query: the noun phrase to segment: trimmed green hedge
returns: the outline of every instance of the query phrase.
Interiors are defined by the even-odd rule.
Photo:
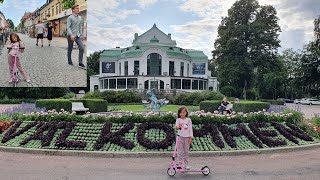
[[[39,107],[43,107],[47,109],[48,110],[56,109],[58,111],[61,109],[71,112],[72,108],[72,102],[82,102],[84,106],[84,107],[89,108],[89,112],[95,113],[98,112],[103,112],[107,111],[107,107],[108,103],[106,100],[100,99],[42,99],[36,101],[36,106]]]
[[[33,99],[0,99],[0,104],[14,104],[29,103],[33,103],[37,100]]]
[[[201,102],[200,103],[200,110],[204,110],[206,112],[213,112],[217,110],[221,103],[221,101],[203,101]]]
[[[89,112],[93,113],[102,112],[106,112],[108,109],[108,102],[106,100],[100,99],[85,99],[75,100],[73,99],[70,101],[75,102],[82,102],[84,105],[84,107],[89,108]]]
[[[63,110],[71,112],[72,108],[72,104],[70,100],[64,99],[41,99],[36,101],[36,107],[45,108],[47,109],[45,110],[49,110],[56,109],[58,112],[61,109],[65,109]]]
[[[233,106],[233,110],[237,112],[245,112],[243,113],[262,111],[264,108],[265,110],[269,109],[270,105],[270,104],[266,102],[252,101],[242,101],[240,102],[235,102],[237,103],[232,102]],[[221,101],[204,101],[200,103],[200,110],[204,110],[206,112],[213,112],[217,110],[221,103]]]
[[[172,98],[170,98],[170,102],[171,104],[180,105],[200,105],[198,104],[202,101],[209,100],[222,100],[224,96],[224,95],[218,92],[208,91],[203,91],[203,92],[185,93],[175,96]]]
[[[260,99],[261,102],[267,102],[274,105],[283,105],[286,103],[284,101],[280,100],[276,100],[264,99]]]

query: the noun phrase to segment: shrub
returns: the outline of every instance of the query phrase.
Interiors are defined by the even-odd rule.
[[[0,99],[0,104],[14,104],[29,103],[33,103],[37,100],[33,99],[10,99],[6,98],[4,99]]]
[[[253,112],[262,111],[264,108],[265,110],[269,109],[270,105],[271,104],[266,102],[252,101],[239,101],[241,102],[234,103],[233,107],[234,111],[239,112],[246,112],[244,113]]]
[[[276,100],[264,99],[260,99],[260,101],[264,102],[268,102],[273,105],[283,105],[286,103],[284,101],[280,100]]]
[[[222,100],[224,96],[224,95],[218,92],[208,91],[203,91],[203,92],[185,93],[181,94],[170,99],[170,101],[172,104],[179,105],[199,105],[201,101],[210,100]]]
[[[106,100],[110,103],[141,103],[141,98],[138,94],[137,92],[127,90],[125,91],[109,91],[97,92],[93,92],[87,93],[84,98],[85,99],[102,99]]]
[[[237,112],[253,112],[262,111],[263,109],[267,110],[270,106],[270,104],[265,102],[253,101],[241,101],[239,102],[235,102],[237,103],[232,102],[233,104],[233,110]],[[204,110],[206,112],[213,112],[217,110],[221,103],[221,101],[204,101],[200,103],[200,110]]]
[[[50,110],[54,109],[58,110],[63,109],[66,111],[67,111],[71,112],[72,108],[72,104],[70,100],[60,99],[41,99],[36,101],[36,107],[45,108],[47,109],[45,110]]]
[[[204,110],[206,112],[213,112],[217,110],[221,103],[221,101],[203,101],[201,102],[200,103],[200,110]]]
[[[318,126],[320,126],[320,117],[314,117],[313,119],[314,123]]]
[[[82,102],[84,106],[84,107],[89,108],[89,112],[94,113],[100,112],[104,112],[107,111],[108,102],[106,100],[100,99],[82,99],[76,100],[78,99],[74,99],[70,101],[75,102]]]

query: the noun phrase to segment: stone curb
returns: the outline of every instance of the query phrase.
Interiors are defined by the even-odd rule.
[[[135,158],[145,158],[170,157],[172,154],[172,152],[112,152],[90,151],[84,151],[64,150],[60,150],[38,149],[28,148],[12,147],[0,146],[0,151],[5,152],[23,153],[36,154],[56,156],[72,156],[89,157],[120,158],[128,158],[126,157]],[[307,150],[315,149],[320,148],[320,143],[315,143],[317,144],[312,144],[299,146],[287,147],[274,148],[262,149],[242,150],[224,151],[196,151],[190,153],[190,157],[198,157],[221,156],[230,156],[260,154],[282,153],[289,152]]]

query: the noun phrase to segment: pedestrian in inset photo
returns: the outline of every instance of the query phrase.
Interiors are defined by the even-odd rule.
[[[54,29],[51,22],[50,22],[47,28],[47,32],[48,46],[51,46],[51,42],[53,37]]]
[[[20,56],[24,51],[24,50],[19,48],[23,47],[24,49],[24,44],[21,40],[19,36],[15,33],[11,33],[6,43],[7,47],[11,49],[8,50],[8,60],[10,76],[9,82],[11,83],[13,79],[13,75],[14,65],[16,65],[16,67],[20,72],[24,79],[28,82],[30,82],[30,78],[29,77],[26,73],[24,69],[22,67],[20,61]]]
[[[67,55],[68,59],[68,63],[69,65],[73,65],[72,58],[71,60],[71,55],[74,43],[75,42],[77,43],[79,50],[79,67],[85,69],[85,65],[83,63],[84,46],[82,40],[83,36],[82,31],[82,19],[80,15],[79,14],[80,8],[79,10],[79,5],[75,5],[71,7],[72,11],[72,15],[69,16],[67,20],[67,29],[68,49]]]
[[[45,31],[44,25],[42,24],[40,20],[39,20],[37,25],[36,26],[36,31],[37,41],[36,46],[38,46],[38,42],[40,38],[41,40],[41,47],[43,47],[43,35]]]

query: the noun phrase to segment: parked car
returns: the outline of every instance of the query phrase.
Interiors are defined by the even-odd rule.
[[[307,99],[306,102],[306,104],[311,105],[320,105],[320,100],[316,99]]]
[[[294,103],[294,100],[282,98],[278,98],[277,100],[280,100],[286,103]]]
[[[307,104],[307,99],[309,98],[302,98],[300,102],[300,104]]]
[[[294,102],[296,104],[300,104],[301,103],[301,99],[295,99]]]

